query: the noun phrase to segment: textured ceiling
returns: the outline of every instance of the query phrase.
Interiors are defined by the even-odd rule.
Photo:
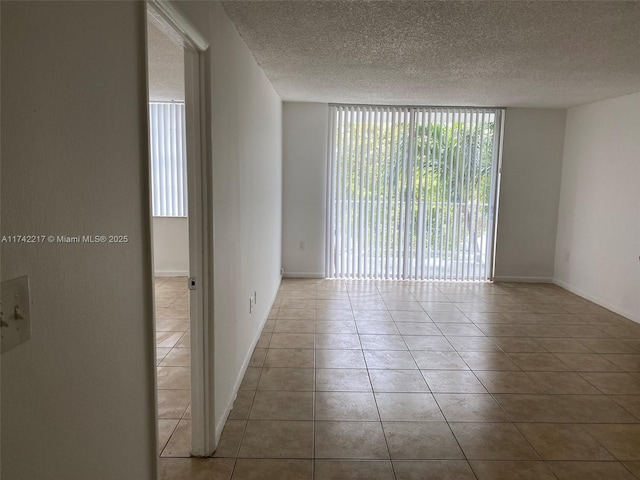
[[[151,101],[184,101],[185,97],[184,88],[184,57],[183,48],[177,45],[153,23],[148,21],[148,55],[149,77],[149,93]]]
[[[640,91],[640,2],[590,1],[346,1],[252,1],[230,0],[223,2],[225,10],[283,100],[347,103],[565,107]]]

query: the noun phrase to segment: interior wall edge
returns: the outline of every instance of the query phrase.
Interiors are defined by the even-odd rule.
[[[284,278],[288,278],[292,279],[294,278],[309,279],[325,279],[325,273],[311,272],[285,272],[283,275]]]
[[[640,324],[640,313],[628,311],[625,309],[619,307],[607,301],[596,295],[593,295],[586,291],[569,283],[556,278],[553,281],[554,284],[559,286],[570,292],[575,294],[598,305],[635,322]]]
[[[640,179],[640,140],[638,136],[640,125],[640,92],[575,107],[568,110],[562,169],[562,180],[556,240],[555,271],[554,276],[557,284],[599,305],[636,322],[640,322],[640,270],[638,266],[638,240],[640,233],[637,211],[640,195],[637,186]]]
[[[223,413],[216,423],[215,430],[215,444],[218,446],[221,436],[223,430],[238,394],[240,386],[243,380],[245,375],[255,348],[261,336],[263,329],[275,302],[276,297],[280,286],[279,282],[273,294],[272,294],[269,306],[259,324],[256,335],[251,343],[251,347],[246,354],[239,372],[224,408]]]
[[[525,276],[495,276],[493,279],[494,282],[511,283],[554,283],[554,277],[547,277]]]

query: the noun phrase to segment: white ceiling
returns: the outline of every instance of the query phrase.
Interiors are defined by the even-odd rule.
[[[185,97],[184,88],[184,56],[183,47],[177,45],[152,22],[148,20],[147,24],[148,32],[148,56],[149,78],[149,92],[151,101],[184,101]]]
[[[554,107],[567,107],[640,91],[640,2],[596,1],[332,1],[223,0],[224,8],[283,100],[347,103]]]

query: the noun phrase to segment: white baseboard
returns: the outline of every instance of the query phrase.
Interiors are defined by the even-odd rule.
[[[495,276],[493,279],[494,282],[502,282],[525,283],[553,283],[554,279],[550,277],[540,277],[518,276]]]
[[[188,271],[174,271],[165,270],[161,271],[155,271],[154,274],[155,277],[186,277],[190,274],[189,273]]]
[[[581,289],[559,279],[554,279],[553,283],[575,294],[601,306],[613,312],[623,316],[637,323],[640,323],[640,315],[636,312],[628,311],[601,298],[596,295],[593,295]]]
[[[241,369],[228,398],[224,409],[224,413],[216,424],[215,431],[215,444],[218,445],[222,432],[239,391],[239,388],[245,375],[254,350],[259,339],[272,307],[279,289],[279,284],[274,293],[264,316],[260,323],[257,334],[251,344],[251,346],[243,361]]]
[[[320,273],[298,272],[289,272],[285,271],[283,275],[284,278],[300,278],[317,279],[321,279],[325,278],[325,277],[324,273]]]

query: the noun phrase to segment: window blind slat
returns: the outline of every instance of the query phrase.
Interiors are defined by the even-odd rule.
[[[420,219],[427,222],[424,228],[426,228],[426,246],[424,243],[421,249],[421,258],[422,258],[420,279],[424,279],[429,277],[428,271],[429,261],[429,256],[425,256],[426,251],[430,251],[432,236],[431,223],[432,225],[432,209],[433,191],[430,187],[431,169],[430,165],[432,160],[431,151],[432,132],[431,123],[433,112],[429,111],[426,123],[424,123],[424,111],[422,115],[423,121],[423,130],[427,128],[425,168],[425,206],[428,198],[428,206],[425,210],[425,216]],[[427,266],[427,270],[425,273],[425,263]]]
[[[157,134],[158,122],[157,115],[152,114],[150,116],[151,122],[150,120],[151,129],[150,134],[151,142],[151,163],[152,185],[152,205],[153,215],[156,215],[156,210],[160,203],[160,179],[156,172],[157,172],[159,167],[158,162],[158,156],[153,152],[157,152],[159,148],[159,139]]]
[[[354,217],[354,239],[355,249],[354,247],[355,266],[354,271],[362,272],[362,259],[361,257],[363,249],[361,249],[362,243],[362,220],[364,219],[363,204],[363,190],[365,157],[364,159],[365,128],[364,113],[361,109],[358,113],[359,117],[359,145],[356,151],[356,161],[359,165],[358,174],[354,183],[358,196],[354,201],[354,209],[358,215]]]
[[[369,241],[367,242],[368,250],[369,265],[367,274],[365,278],[375,278],[375,223],[376,215],[374,199],[376,196],[376,188],[377,184],[376,177],[376,172],[377,159],[376,152],[378,133],[377,124],[378,111],[374,108],[371,112],[371,126],[372,130],[370,148],[370,194],[368,199],[369,215],[368,219],[369,235]]]
[[[411,278],[411,274],[413,259],[413,238],[414,224],[413,217],[414,213],[413,210],[414,202],[411,201],[414,193],[414,162],[407,161],[407,174],[405,182],[406,188],[406,194],[404,198],[405,206],[405,212],[404,223],[406,227],[403,246],[405,254],[405,258],[403,268],[403,278],[407,279]],[[415,111],[410,111],[407,152],[406,153],[408,158],[414,155],[414,137],[415,133],[413,130],[415,123]]]
[[[347,112],[343,109],[344,122],[343,125],[344,131],[343,146],[343,155],[341,159],[343,174],[340,179],[342,190],[341,202],[340,206],[341,212],[340,220],[341,220],[340,253],[340,259],[341,267],[340,274],[346,276],[347,272],[347,258],[345,250],[345,247],[348,247],[347,227],[345,225],[349,221],[346,208],[347,204],[346,200],[347,196],[347,186],[348,172],[347,168],[348,150],[348,133],[347,129],[350,123],[350,117]]]
[[[383,126],[386,114],[378,109],[376,109],[376,115],[379,121],[378,126],[378,134],[377,138],[380,142],[375,145],[378,150],[378,155],[376,159],[376,200],[379,199],[382,191],[382,185],[380,180],[382,166],[381,166],[383,155]],[[380,274],[380,265],[378,261],[380,253],[380,228],[381,214],[380,201],[375,202],[376,219],[375,224],[373,248],[374,256],[373,262],[374,266],[373,274],[373,278],[378,278]]]
[[[438,268],[438,273],[436,274],[436,278],[440,278],[440,273],[442,262],[442,227],[441,229],[442,222],[441,220],[442,216],[441,207],[442,203],[441,199],[444,195],[444,191],[441,187],[443,183],[442,175],[444,175],[443,162],[443,153],[446,148],[446,141],[442,131],[442,117],[440,114],[440,122],[438,123],[439,133],[438,148],[436,158],[438,162],[436,185],[436,201],[435,210],[436,214],[435,231],[435,244],[437,259],[437,263],[434,259],[434,269]]]
[[[385,236],[386,254],[384,258],[385,266],[384,272],[385,278],[392,278],[392,269],[391,250],[392,246],[391,235],[391,219],[392,207],[391,209],[392,196],[391,192],[392,188],[392,181],[393,159],[397,154],[397,149],[394,149],[394,144],[396,137],[395,133],[397,113],[394,109],[391,113],[391,128],[390,135],[391,139],[390,148],[390,155],[386,161],[387,165],[386,172],[386,195],[387,199],[386,206],[386,234]]]
[[[468,185],[461,187],[460,194],[460,227],[462,243],[459,248],[461,257],[463,260],[460,265],[460,278],[465,280],[466,264],[466,253],[465,248],[467,244],[467,232],[466,223],[467,207]],[[471,128],[472,112],[465,112],[464,121],[465,125],[463,138],[462,151],[463,158],[468,158],[470,144],[469,139],[472,130]],[[461,168],[461,175],[463,179],[468,179],[467,168],[467,162],[464,162]]]
[[[470,265],[469,278],[471,279],[475,278],[475,267],[476,261],[475,250],[475,242],[477,234],[476,214],[477,208],[477,192],[475,188],[471,188],[470,195],[470,210],[471,214],[470,221],[470,231],[471,235],[470,240]],[[480,147],[478,132],[482,129],[482,116],[481,112],[477,112],[477,119],[473,149],[473,154],[471,157],[471,172],[470,177],[472,181],[475,179],[476,173],[476,164],[477,158],[480,152],[481,145]]]
[[[462,153],[463,149],[465,131],[464,112],[460,111],[458,115],[456,138],[456,155],[454,195],[454,213],[453,252],[454,258],[459,258],[461,241],[460,232],[461,208],[460,190],[464,184],[461,175],[462,171],[461,167],[464,157]],[[451,280],[458,278],[460,274],[459,270],[460,264],[456,262],[451,272]]]
[[[368,208],[370,192],[369,187],[369,182],[370,154],[369,150],[370,142],[370,109],[364,110],[364,131],[363,140],[364,144],[362,152],[363,156],[363,161],[361,179],[361,191],[365,191],[361,198],[361,209],[362,213],[360,219],[360,238],[359,242],[360,250],[360,256],[362,264],[361,270],[365,279],[368,275],[368,270],[367,249],[365,248],[368,243],[368,232],[365,221],[368,217]]]

